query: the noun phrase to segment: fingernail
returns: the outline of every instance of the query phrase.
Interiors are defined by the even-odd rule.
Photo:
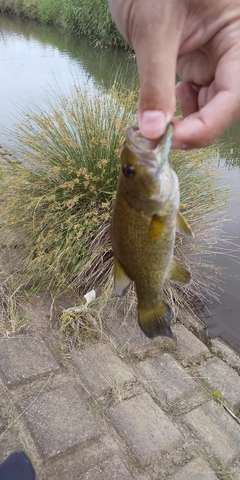
[[[139,117],[139,127],[141,132],[143,136],[149,139],[156,139],[162,136],[165,132],[167,123],[167,119],[165,115],[162,111],[154,110],[145,110]]]

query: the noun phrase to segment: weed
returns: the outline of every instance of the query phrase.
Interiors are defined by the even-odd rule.
[[[98,321],[97,312],[87,308],[80,311],[78,309],[70,308],[72,309],[64,310],[60,318],[60,332],[64,335],[70,349],[74,347],[78,348],[88,343],[94,342],[99,338],[100,326],[100,322]]]
[[[27,328],[29,320],[28,316],[24,310],[24,304],[19,300],[18,295],[18,291],[13,291],[13,287],[9,285],[10,282],[8,278],[7,280],[1,282],[0,285],[0,335],[10,335],[14,333],[19,332]]]

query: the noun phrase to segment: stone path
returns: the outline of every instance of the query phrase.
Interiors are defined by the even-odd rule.
[[[97,342],[67,354],[56,352],[49,342],[34,332],[0,339],[0,463],[13,451],[21,449],[29,456],[35,468],[38,480],[215,480],[240,480],[240,357],[219,339],[207,340],[201,330],[193,327],[194,323],[186,318],[185,325],[178,323],[174,326],[175,340],[171,342],[165,339],[147,340],[135,323],[128,325],[107,319],[104,327],[108,333]],[[191,330],[202,335],[202,342]]]

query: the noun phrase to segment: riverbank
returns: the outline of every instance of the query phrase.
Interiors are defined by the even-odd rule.
[[[0,0],[0,13],[7,13],[36,21],[43,24],[49,24],[77,37],[82,36],[86,36],[90,38],[97,44],[99,43],[105,46],[114,46],[126,49],[129,49],[129,46],[117,29],[111,17],[107,0],[74,0],[71,2],[66,2],[62,0],[29,0]]]

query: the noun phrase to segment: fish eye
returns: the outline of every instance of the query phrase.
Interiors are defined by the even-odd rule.
[[[126,177],[132,177],[134,175],[135,171],[135,170],[134,166],[127,164],[123,166],[123,172]]]

